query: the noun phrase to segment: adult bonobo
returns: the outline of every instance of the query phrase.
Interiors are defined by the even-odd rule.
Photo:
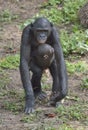
[[[22,41],[20,53],[20,69],[21,77],[22,81],[26,96],[25,113],[30,113],[34,111],[34,107],[35,99],[37,96],[40,100],[46,97],[46,94],[42,91],[41,84],[41,79],[43,71],[48,68],[52,76],[53,80],[51,98],[50,96],[50,101],[51,105],[55,105],[55,104],[66,96],[67,92],[67,74],[64,59],[62,49],[60,43],[60,42],[57,31],[56,30],[52,23],[51,23],[45,18],[37,18],[34,23],[30,24],[24,28],[22,36]],[[33,74],[32,77],[31,79],[30,72],[31,70]]]

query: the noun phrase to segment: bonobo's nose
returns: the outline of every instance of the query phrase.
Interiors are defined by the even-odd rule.
[[[46,39],[46,38],[45,34],[41,34],[40,37],[42,40]]]

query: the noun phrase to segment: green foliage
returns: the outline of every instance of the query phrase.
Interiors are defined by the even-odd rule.
[[[36,120],[36,114],[34,113],[32,114],[29,115],[31,116],[25,116],[20,120],[25,123],[29,123]]]
[[[4,70],[0,69],[0,96],[1,94],[1,89],[4,89],[6,86],[10,81],[9,77],[8,76],[8,75]]]
[[[21,24],[20,27],[22,29],[26,26],[32,22],[37,18],[40,17],[44,17],[49,18],[47,19],[56,24],[58,23],[61,23],[62,19],[63,20],[61,11],[58,11],[56,7],[52,7],[54,8],[48,8],[50,9],[46,8],[43,10],[44,9],[40,10],[40,13],[36,14],[32,19],[28,19],[25,21],[23,21],[25,22]]]
[[[0,61],[0,67],[4,69],[16,69],[19,65],[20,56],[17,54],[15,55],[10,55],[6,57]]]
[[[47,17],[49,20],[57,25],[60,24],[62,27],[65,23],[65,26],[69,23],[68,27],[67,27],[65,31],[65,29],[61,29],[60,32],[61,35],[60,36],[61,41],[63,49],[63,51],[65,55],[66,56],[73,53],[81,54],[85,54],[88,50],[88,28],[87,30],[83,30],[81,26],[82,25],[79,25],[78,17],[77,13],[80,7],[84,5],[83,4],[88,0],[83,1],[85,0],[71,0],[73,1],[67,0],[63,0],[65,1],[59,0],[50,0],[44,4],[40,9],[40,12],[37,14],[31,19],[26,20],[21,26],[21,28],[22,28],[27,25],[31,22],[33,22],[35,18],[40,17]],[[67,28],[68,28],[71,30],[67,30]],[[71,26],[70,24],[71,22]]]
[[[53,7],[53,8],[41,10],[40,13],[41,14],[43,14],[40,16],[45,16],[46,17],[51,21],[56,24],[59,23],[61,23],[62,19],[63,20],[61,11],[58,11],[56,7]]]
[[[64,124],[60,126],[59,129],[60,130],[75,130],[73,128],[66,124]]]
[[[86,71],[88,67],[88,65],[84,62],[86,61],[81,61],[73,63],[67,62],[66,63],[68,72],[71,74],[75,73],[76,72],[86,72]]]
[[[48,1],[47,5],[52,6],[53,6],[60,3],[61,2],[63,1],[61,0],[48,0]]]
[[[78,21],[77,14],[80,7],[84,5],[83,4],[88,0],[83,1],[85,0],[49,0],[48,3],[47,2],[44,6],[44,10],[43,8],[41,13],[40,11],[40,15],[42,13],[44,15],[50,19],[48,20],[50,20],[55,23],[59,23],[57,22],[61,23],[62,22],[66,24],[67,23],[73,22],[71,23]]]
[[[88,89],[88,77],[86,79],[85,77],[82,81],[81,86],[82,89]]]
[[[19,27],[21,30],[26,26],[34,21],[35,17],[31,18],[33,19],[28,19],[22,23]],[[38,17],[37,15],[36,17]]]
[[[62,45],[64,54],[67,55],[74,53],[83,54],[88,51],[88,30],[84,31],[80,30],[78,30],[72,33],[69,33],[65,30],[61,30],[61,35],[60,33],[61,41]]]
[[[5,10],[1,13],[0,14],[0,22],[11,22],[13,20],[18,18],[18,16],[16,15],[12,15],[10,11],[9,10]]]
[[[51,127],[45,127],[44,130],[57,130],[55,128],[50,126]]]
[[[18,109],[17,105],[13,102],[14,103],[8,102],[4,102],[4,109],[9,110],[13,112],[19,111],[18,110]]]
[[[69,107],[70,106],[63,107],[65,106],[61,106],[56,109],[56,113],[58,113],[58,118],[59,118],[63,117],[64,119],[64,117],[70,120],[85,120],[87,117],[83,111],[84,111],[84,107],[83,109],[82,106],[77,104],[74,105]]]
[[[83,4],[88,0],[83,1],[85,0],[64,0],[63,5],[63,11],[62,9],[63,14],[63,18],[64,22],[69,22],[67,23],[72,22],[73,22],[77,21],[78,17],[77,19],[77,14],[80,7],[84,5]]]

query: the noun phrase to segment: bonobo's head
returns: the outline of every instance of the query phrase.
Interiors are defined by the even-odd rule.
[[[30,26],[32,26],[32,30],[36,39],[39,44],[41,44],[42,42],[42,44],[46,42],[48,37],[49,37],[49,36],[51,32],[52,24],[45,18],[39,18],[35,20],[35,22]]]

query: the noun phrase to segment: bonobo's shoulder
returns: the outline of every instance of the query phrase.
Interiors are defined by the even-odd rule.
[[[29,33],[31,29],[31,24],[27,25],[25,28],[24,26],[23,32],[27,32],[26,33],[28,32]]]
[[[52,31],[54,31],[58,32],[56,27],[54,25],[52,28]]]

